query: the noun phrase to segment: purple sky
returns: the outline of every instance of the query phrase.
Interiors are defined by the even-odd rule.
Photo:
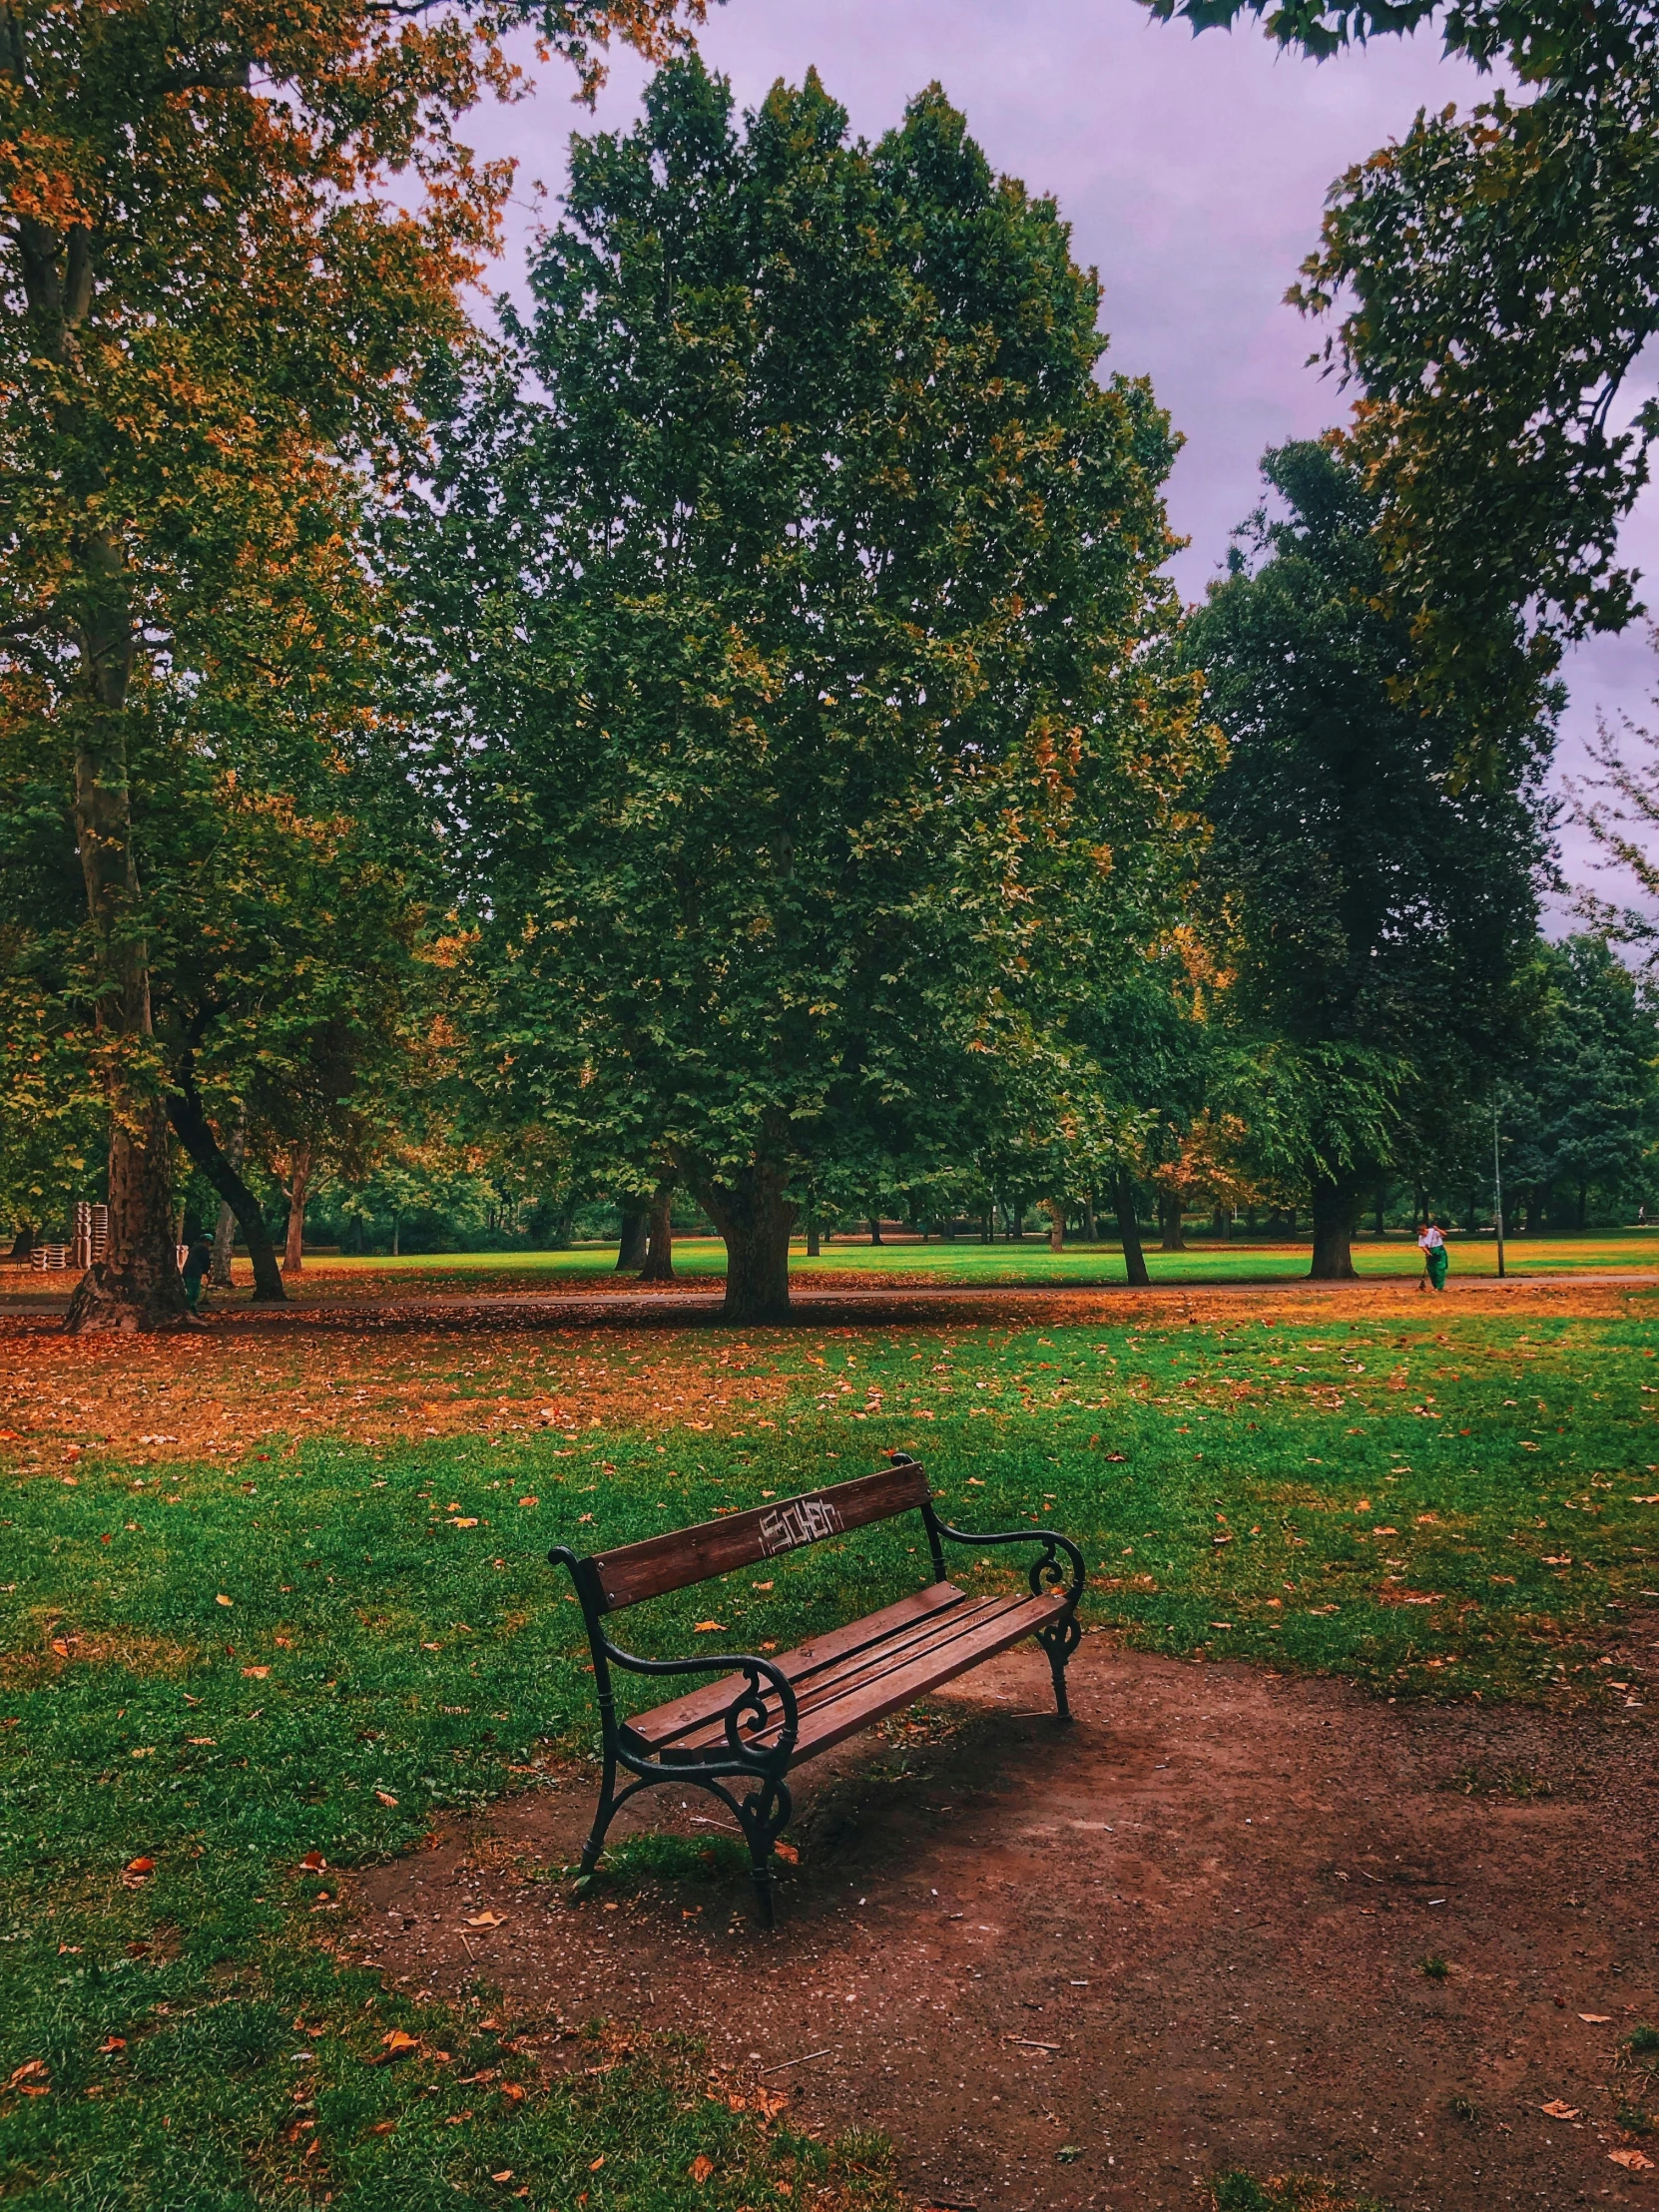
[[[906,97],[937,78],[996,168],[1055,198],[1072,227],[1075,257],[1100,271],[1111,369],[1147,374],[1187,440],[1169,491],[1174,526],[1192,541],[1174,567],[1182,591],[1195,598],[1223,560],[1230,530],[1257,501],[1256,461],[1266,444],[1325,428],[1345,411],[1336,387],[1304,364],[1320,333],[1281,301],[1317,235],[1326,189],[1344,168],[1406,129],[1418,106],[1479,98],[1474,72],[1443,60],[1433,36],[1384,41],[1323,64],[1281,56],[1256,28],[1203,34],[1153,23],[1133,0],[735,0],[712,11],[700,44],[711,65],[731,77],[740,105],[754,105],[781,74],[796,82],[814,63],[860,135],[874,137],[898,119]],[[534,100],[483,116],[474,134],[483,148],[520,158],[520,223],[503,277],[515,286],[532,221],[530,181],[559,190],[569,131],[593,127],[551,69]],[[1572,695],[1562,762],[1568,769],[1598,708],[1643,713],[1659,672],[1644,630],[1581,648],[1567,669]],[[600,124],[623,127],[633,118],[644,71],[624,54],[598,107]],[[1639,509],[1628,535],[1659,609],[1659,498]],[[1570,861],[1579,872],[1578,839],[1568,839]]]

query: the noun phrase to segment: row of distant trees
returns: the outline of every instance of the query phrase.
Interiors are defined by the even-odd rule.
[[[1420,426],[1415,474],[1393,468],[1381,413],[1352,437],[1283,447],[1203,606],[1178,605],[1163,489],[1178,441],[1146,382],[1103,373],[1099,293],[1054,206],[995,174],[936,88],[868,147],[815,75],[744,117],[693,56],[661,69],[635,130],[577,140],[563,217],[534,250],[528,310],[486,337],[461,309],[508,181],[469,159],[450,126],[494,73],[505,10],[436,38],[344,12],[313,33],[207,33],[183,55],[174,18],[139,7],[119,40],[89,11],[34,66],[65,174],[10,198],[1,552],[12,618],[0,639],[0,1196],[24,1227],[102,1186],[113,1213],[110,1256],[77,1290],[72,1327],[168,1326],[184,1315],[172,1244],[188,1175],[228,1206],[254,1257],[258,1296],[283,1295],[271,1185],[283,1191],[290,1266],[316,1195],[488,1189],[515,1220],[609,1202],[648,1266],[683,1193],[727,1241],[729,1315],[785,1312],[790,1234],[890,1204],[935,1220],[1015,1203],[1117,1222],[1134,1276],[1142,1211],[1308,1209],[1316,1275],[1348,1273],[1354,1224],[1389,1180],[1456,1206],[1477,1188],[1494,1102],[1532,1214],[1644,1202],[1655,1049],[1644,991],[1610,948],[1624,921],[1554,949],[1539,940],[1560,624],[1625,617],[1630,595],[1574,600],[1561,565],[1490,590],[1528,534],[1566,544],[1559,471],[1531,509],[1481,507],[1503,560],[1446,567],[1420,482],[1470,462],[1467,394]],[[1648,777],[1610,750],[1587,816],[1615,855],[1644,865]],[[671,7],[554,7],[542,27],[577,61],[611,28],[665,52]],[[430,191],[411,216],[381,181],[418,168]],[[1361,234],[1332,232],[1327,276]]]

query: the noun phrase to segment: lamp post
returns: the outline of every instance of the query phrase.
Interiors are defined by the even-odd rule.
[[[1501,1174],[1499,1140],[1499,1110],[1495,1099],[1492,1111],[1494,1203],[1496,1229],[1497,1275],[1499,1279],[1505,1278],[1505,1262]]]

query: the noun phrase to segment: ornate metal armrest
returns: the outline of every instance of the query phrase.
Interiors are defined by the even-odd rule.
[[[568,1566],[582,1605],[594,1658],[601,1711],[607,1730],[615,1726],[608,1670],[611,1665],[648,1677],[740,1672],[746,1681],[721,1716],[731,1756],[751,1772],[786,1764],[799,1735],[800,1721],[797,1696],[788,1675],[770,1659],[758,1654],[700,1654],[656,1660],[626,1651],[606,1634],[587,1563],[563,1545],[550,1550],[549,1562]],[[745,1721],[767,1726],[766,1685],[776,1691],[783,1714],[776,1746],[761,1754],[744,1742],[739,1731]],[[639,1771],[634,1759],[625,1762]]]
[[[939,1520],[935,1514],[928,1515],[939,1538],[972,1546],[986,1547],[1035,1541],[1043,1547],[1040,1556],[1031,1563],[1028,1580],[1033,1595],[1053,1594],[1068,1583],[1060,1555],[1064,1553],[1072,1568],[1066,1592],[1067,1611],[1075,1612],[1085,1584],[1086,1568],[1080,1549],[1066,1536],[1055,1530],[1035,1529],[989,1532],[964,1531]]]
[[[606,1638],[607,1658],[628,1671],[650,1676],[708,1673],[743,1673],[747,1682],[721,1715],[729,1746],[735,1756],[753,1761],[758,1755],[740,1739],[739,1729],[746,1717],[764,1725],[768,1720],[762,1679],[777,1692],[783,1712],[777,1747],[765,1755],[768,1762],[788,1756],[799,1736],[799,1710],[795,1690],[788,1676],[768,1658],[755,1654],[695,1656],[662,1660],[649,1659],[626,1651]]]

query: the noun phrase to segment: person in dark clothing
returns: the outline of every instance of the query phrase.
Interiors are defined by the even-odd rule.
[[[212,1266],[213,1250],[211,1242],[204,1237],[199,1237],[189,1247],[181,1273],[188,1307],[192,1314],[200,1313],[206,1279]]]

